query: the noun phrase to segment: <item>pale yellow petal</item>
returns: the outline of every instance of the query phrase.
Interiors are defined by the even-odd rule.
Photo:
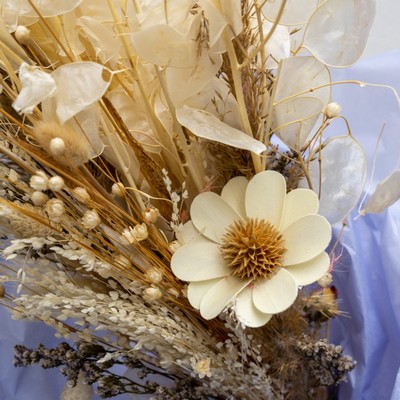
[[[250,285],[241,291],[237,297],[235,309],[236,315],[240,322],[241,322],[248,327],[256,328],[264,325],[270,320],[273,314],[269,314],[263,313],[256,308],[253,301],[252,294],[252,289]]]
[[[331,227],[327,220],[323,217],[318,215],[309,215],[299,219],[293,223],[285,230],[282,233],[284,241],[284,245],[287,250],[284,256],[284,264],[289,265],[298,264],[313,259],[326,249],[331,239]]]
[[[299,286],[307,285],[317,281],[319,279],[328,271],[330,263],[329,255],[325,251],[316,257],[303,263],[298,264],[284,267],[290,273]]]
[[[197,196],[194,200],[191,206],[191,218],[194,225],[199,232],[214,242],[220,243],[220,239],[225,233],[228,226],[241,218],[221,197],[214,193],[210,192],[205,192]]]
[[[245,197],[246,189],[248,184],[248,180],[243,176],[239,176],[232,179],[226,184],[222,190],[221,194],[221,198],[235,210],[242,218],[246,218],[245,201]]]
[[[210,241],[206,237],[202,235],[201,235],[199,231],[195,228],[192,221],[187,221],[183,226],[182,230],[176,233],[176,237],[179,242],[181,245],[185,245],[190,243],[194,241],[198,242],[202,241],[206,243]]]
[[[192,282],[188,285],[187,296],[188,294],[188,299],[191,305],[196,309],[200,309],[200,304],[203,298],[208,291],[217,283],[218,283],[221,278],[217,278],[215,279],[196,282]]]
[[[270,279],[266,280],[259,284],[255,284],[253,290],[253,301],[256,308],[260,311],[264,313],[276,314],[285,310],[291,306],[297,297],[298,289],[297,285],[290,273],[283,268],[282,268]]]
[[[229,276],[223,279],[209,289],[203,298],[200,305],[200,312],[203,317],[208,320],[217,317],[220,313],[226,307],[230,301],[234,299],[237,294],[246,287],[251,280],[244,281],[232,276]]]
[[[221,256],[220,250],[216,244],[211,242],[207,243],[203,242],[197,242],[183,246],[173,254],[171,261],[171,268],[174,274],[180,279],[186,281],[197,281],[208,280],[225,276],[229,274],[230,270],[226,265]]]
[[[295,189],[288,193],[286,197],[285,205],[282,217],[280,228],[281,231],[285,230],[287,227],[300,218],[310,214],[316,214],[318,210],[319,203],[317,194],[311,190],[307,189]]]
[[[247,187],[245,199],[245,204],[247,216],[268,221],[278,228],[280,224],[286,196],[286,185],[285,178],[277,172],[273,171],[266,171],[256,174],[249,183]]]

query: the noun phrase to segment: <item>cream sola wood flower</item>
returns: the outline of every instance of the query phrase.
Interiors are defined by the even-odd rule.
[[[222,190],[221,196],[211,192],[200,193],[194,200],[191,207],[191,221],[185,225],[180,239],[183,244],[173,255],[171,263],[172,270],[179,279],[190,282],[188,288],[188,299],[193,307],[200,310],[201,315],[206,319],[216,318],[227,306],[232,304],[237,317],[244,325],[251,327],[258,327],[267,323],[273,315],[282,312],[292,305],[298,295],[298,287],[316,282],[327,272],[329,265],[329,257],[325,251],[331,239],[331,227],[325,218],[317,214],[319,204],[317,195],[309,189],[296,189],[286,194],[286,181],[282,175],[274,171],[266,171],[256,174],[249,182],[244,176],[231,179]]]

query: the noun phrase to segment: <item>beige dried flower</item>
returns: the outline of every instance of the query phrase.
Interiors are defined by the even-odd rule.
[[[210,377],[211,375],[210,366],[211,362],[210,358],[203,359],[198,361],[193,356],[190,360],[194,371],[198,374],[199,378],[204,378],[205,376]]]
[[[148,301],[154,301],[160,299],[162,296],[162,292],[157,288],[151,287],[144,289],[143,294],[144,298]]]
[[[131,244],[140,242],[147,239],[148,237],[148,232],[147,227],[145,223],[141,223],[143,224],[136,224],[134,228],[130,227],[129,228],[124,230],[122,234],[122,237],[126,239]]]
[[[156,267],[153,267],[146,271],[146,274],[150,281],[154,283],[160,283],[163,277],[163,273],[160,269]]]
[[[64,188],[65,184],[64,180],[62,177],[58,176],[54,176],[49,179],[48,186],[50,190],[55,191],[60,191]]]
[[[125,189],[123,184],[119,182],[113,184],[111,190],[112,194],[117,197],[123,197],[124,195]]]
[[[31,195],[31,199],[34,204],[38,206],[41,206],[45,204],[49,199],[49,197],[44,193],[40,191],[34,191]]]
[[[33,175],[30,179],[30,187],[35,190],[40,191],[44,191],[48,189],[48,186],[49,180],[45,173],[42,171],[37,171],[35,175]]]
[[[89,230],[93,229],[101,223],[101,220],[96,210],[92,209],[93,210],[87,210],[84,214],[81,222],[84,227]]]
[[[154,223],[155,223],[158,218],[160,214],[160,212],[157,208],[151,207],[147,207],[143,212],[143,217],[145,222],[149,224]]]
[[[141,223],[143,224],[136,224],[133,230],[133,235],[136,241],[139,242],[140,242],[147,239],[148,237],[148,231],[147,227],[145,223]]]
[[[340,115],[342,109],[341,105],[335,102],[331,102],[326,106],[325,113],[326,117],[330,119],[334,118]]]
[[[45,208],[46,212],[48,215],[50,219],[57,219],[63,215],[65,211],[64,204],[62,200],[58,199],[51,199],[46,203]]]
[[[11,169],[10,170],[8,176],[8,180],[9,178],[10,182],[15,183],[19,181],[20,180],[20,176],[15,170]]]
[[[77,187],[72,190],[72,194],[76,200],[83,204],[87,204],[90,200],[91,199],[89,194],[85,188],[81,187]]]

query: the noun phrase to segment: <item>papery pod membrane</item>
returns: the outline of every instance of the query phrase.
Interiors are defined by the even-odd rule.
[[[21,0],[17,1],[13,0],[2,0],[0,3],[1,14],[12,32],[14,31],[17,25],[29,25],[35,22],[39,19],[38,13],[36,11],[30,4],[28,0]],[[81,4],[83,0],[32,0],[32,3],[43,18],[58,16],[65,14],[75,9]]]
[[[169,96],[176,107],[181,106],[185,100],[199,92],[206,86],[209,84],[219,70],[222,64],[222,55],[210,53],[207,49],[202,49],[201,54],[197,56],[197,61],[196,65],[188,68],[177,68],[167,67],[165,73]],[[181,83],[185,81],[185,85]]]
[[[161,66],[167,66],[185,68],[189,68],[194,66],[197,58],[193,57],[195,53],[196,42],[183,35],[176,30],[167,25],[157,25],[142,31],[136,32],[131,35],[131,39],[134,49],[142,60]]]
[[[344,67],[352,65],[362,54],[365,48],[369,34],[375,15],[375,0],[328,0],[313,14],[306,28],[306,32],[302,46],[306,48],[318,59],[329,66]]]
[[[371,194],[362,210],[361,209],[360,214],[373,213],[381,213],[388,207],[395,203],[400,197],[400,169],[396,169],[388,176],[384,179],[376,186],[375,191]]]
[[[108,160],[121,172],[125,171],[125,168],[128,168],[129,172],[137,184],[140,185],[143,178],[140,169],[140,165],[135,154],[130,146],[129,146],[121,140],[117,133],[109,133],[102,136],[102,141],[105,146],[103,153],[104,157]]]
[[[158,153],[161,151],[160,145],[158,145],[155,139],[149,123],[145,105],[140,96],[131,98],[122,88],[116,88],[107,93],[107,97],[118,111],[119,114],[128,129],[135,138],[147,152]],[[137,92],[134,86],[133,93]]]
[[[320,195],[320,204],[318,213],[322,215],[332,224],[342,221],[353,209],[357,204],[363,191],[367,175],[367,163],[364,151],[357,141],[352,136],[348,135],[333,138],[328,140],[325,147],[321,151],[321,168],[318,159],[318,151],[315,155],[315,159],[309,164],[309,173],[314,191]],[[301,187],[308,187],[304,179],[301,183]]]
[[[207,86],[201,91],[185,100],[184,104],[189,107],[206,111],[218,118],[223,122],[234,128],[243,131],[243,127],[237,102],[230,89],[224,80],[215,76],[214,76]]]
[[[206,111],[195,109],[186,106],[176,111],[176,116],[180,124],[187,128],[195,135],[202,138],[214,141],[238,148],[251,151],[258,154],[266,150],[266,146],[261,142],[254,139],[243,132],[231,127]]]
[[[317,8],[318,6],[318,0],[287,0],[281,17],[279,20],[279,24],[284,25],[300,25],[304,24],[308,22],[310,17]],[[266,0],[262,7],[262,11],[265,17],[272,22],[275,22],[278,16],[279,11],[284,0]]]
[[[66,57],[67,55],[65,51],[70,52],[75,56],[79,55],[85,52],[86,50],[80,39],[79,34],[79,29],[77,26],[77,19],[74,11],[63,15],[59,17],[62,22],[59,27],[58,39],[60,43],[57,53],[62,57]]]
[[[271,36],[264,46],[266,55],[265,65],[261,65],[263,61],[259,60],[259,68],[274,69],[278,67],[279,62],[283,59],[290,57],[291,39],[289,29],[287,26],[277,25],[274,30]],[[266,19],[262,20],[262,28],[264,37],[269,33],[274,24]],[[250,24],[255,33],[259,28],[257,18],[250,18]],[[255,47],[250,45],[248,52],[250,54],[254,51]]]
[[[90,43],[95,51],[95,56],[99,58],[103,64],[109,62],[114,67],[119,57],[119,53],[121,46],[121,42],[115,37],[115,33],[110,29],[109,29],[103,24],[91,17],[84,16],[77,19],[77,25],[80,26],[85,34],[86,38]]]
[[[15,110],[19,113],[28,114],[32,113],[35,107],[40,103],[49,97],[53,96],[57,89],[56,83],[53,77],[49,74],[45,72],[40,68],[35,66],[29,65],[27,63],[23,62],[20,67],[19,72],[19,78],[23,87],[12,105]]]
[[[243,28],[241,13],[241,0],[235,0],[224,1],[214,0],[199,0],[198,3],[204,11],[206,17],[209,25],[209,40],[210,48],[215,52],[222,53],[226,51],[223,34],[225,33],[226,37],[225,40],[230,40],[241,32]],[[228,27],[229,25],[229,29],[225,29]]]
[[[77,114],[96,102],[104,95],[111,81],[112,76],[112,72],[102,65],[94,62],[76,62],[60,66],[50,75],[56,82],[57,86],[57,90],[54,96],[56,104],[56,114],[61,124],[72,118]]]
[[[315,125],[320,115],[330,100],[331,93],[330,82],[330,75],[328,69],[321,63],[313,57],[292,57],[282,61],[278,71],[277,87],[273,99],[273,106],[274,130],[277,135],[286,145],[295,150],[300,150],[304,144],[312,129]],[[310,91],[311,88],[316,90]]]
[[[142,2],[141,12],[138,16],[141,30],[147,29],[156,25],[168,25],[178,30],[184,34],[186,29],[190,11],[197,1],[193,0],[182,0],[176,1],[154,0],[148,0]]]

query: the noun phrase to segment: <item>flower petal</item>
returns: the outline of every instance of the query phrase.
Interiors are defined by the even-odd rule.
[[[298,264],[290,266],[285,267],[286,270],[290,272],[296,282],[300,286],[311,284],[319,279],[328,271],[330,263],[329,255],[325,251],[319,255],[311,260]]]
[[[316,214],[318,210],[319,202],[317,194],[311,190],[307,189],[296,189],[287,194],[283,213],[280,228],[281,231],[285,230],[287,227],[300,218],[310,214]]]
[[[196,242],[184,246],[178,249],[173,255],[171,261],[171,268],[174,274],[180,279],[188,282],[207,280],[222,277],[229,274],[230,270],[226,265],[221,256],[220,250],[216,244],[210,242],[206,243],[202,242]]]
[[[282,233],[284,244],[287,250],[284,256],[284,264],[289,265],[298,264],[313,259],[325,250],[331,239],[331,227],[328,221],[323,217],[319,215],[308,215],[299,219],[293,223],[286,229]]]
[[[208,290],[222,279],[225,278],[218,278],[214,279],[196,282],[192,282],[188,285],[188,289],[187,293],[190,304],[196,309],[200,309],[200,305],[203,298],[208,291]]]
[[[227,227],[236,221],[240,219],[240,217],[221,197],[214,193],[210,192],[202,193],[195,198],[191,206],[191,215],[192,221],[197,230],[211,240],[215,242],[219,243],[221,238],[225,233]]]
[[[269,314],[263,313],[256,308],[253,301],[253,291],[251,287],[247,287],[238,294],[240,295],[237,296],[235,309],[236,315],[239,320],[248,327],[256,328],[264,325],[270,320],[273,314]]]
[[[246,287],[251,280],[242,280],[233,276],[229,276],[223,279],[222,279],[208,291],[203,298],[200,305],[200,312],[203,317],[208,320],[217,317],[220,313],[233,298],[245,287]]]
[[[253,291],[253,301],[256,308],[260,311],[264,313],[276,314],[285,310],[291,306],[297,297],[298,289],[297,285],[290,273],[283,268],[282,268],[270,279],[266,280],[259,284],[254,286]]]
[[[248,184],[248,180],[243,176],[239,176],[232,179],[226,184],[222,190],[221,194],[221,198],[235,210],[242,218],[246,218],[245,201],[245,197],[246,189]]]
[[[178,241],[182,246],[193,242],[193,241],[197,242],[201,242],[210,243],[210,242],[207,238],[200,234],[200,233],[194,226],[192,222],[193,221],[187,221],[183,226],[182,230],[181,230],[176,233],[176,237]]]
[[[247,187],[245,198],[245,204],[247,216],[260,219],[264,219],[268,221],[278,228],[280,224],[286,196],[286,183],[284,177],[276,171],[265,171],[255,175],[249,183]]]

